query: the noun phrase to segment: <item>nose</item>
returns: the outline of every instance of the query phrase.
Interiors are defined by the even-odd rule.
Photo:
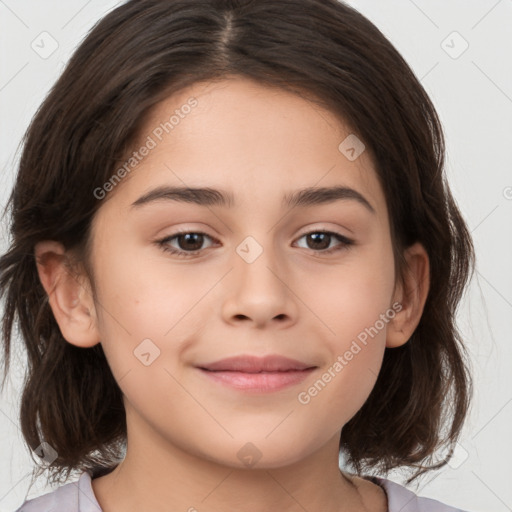
[[[233,255],[233,267],[223,285],[223,297],[222,314],[225,321],[232,324],[253,324],[254,328],[262,328],[274,325],[280,328],[290,327],[297,321],[298,307],[298,299],[294,291],[293,279],[283,260],[277,258],[271,247],[263,247],[253,241],[247,245],[242,244]]]

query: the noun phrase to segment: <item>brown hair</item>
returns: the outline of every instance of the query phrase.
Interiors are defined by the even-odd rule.
[[[398,277],[404,270],[403,250],[417,240],[425,246],[430,259],[431,285],[420,323],[406,345],[386,350],[380,375],[367,401],[342,430],[340,448],[357,473],[373,468],[386,473],[393,468],[406,465],[417,470],[409,482],[424,472],[447,464],[460,433],[470,405],[472,382],[465,349],[455,323],[456,309],[475,265],[471,237],[450,192],[444,173],[444,139],[441,124],[429,97],[405,61],[383,34],[357,10],[335,0],[132,0],[111,12],[93,27],[72,58],[33,119],[26,133],[15,186],[9,199],[12,240],[8,251],[0,259],[0,294],[6,298],[2,329],[5,359],[4,385],[9,366],[12,327],[17,319],[27,352],[28,366],[21,399],[20,423],[25,442],[33,451],[45,440],[58,454],[48,468],[56,478],[65,472],[113,466],[119,462],[126,438],[126,423],[122,395],[104,356],[101,344],[84,350],[65,341],[54,318],[35,266],[34,246],[40,240],[56,240],[74,252],[92,277],[88,263],[91,220],[102,203],[92,192],[103,185],[134,142],[150,109],[164,98],[196,82],[238,75],[299,94],[333,111],[361,139],[371,153],[388,205]],[[440,448],[448,447],[450,452],[435,465],[431,456]]]

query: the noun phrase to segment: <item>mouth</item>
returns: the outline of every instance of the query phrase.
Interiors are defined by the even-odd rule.
[[[196,367],[208,378],[216,382],[239,390],[257,392],[267,392],[276,391],[300,383],[317,368],[317,366],[277,355],[271,355],[265,357],[243,356],[233,357],[202,365]]]
[[[230,371],[248,373],[274,372],[299,371],[315,367],[314,365],[305,363],[297,360],[278,355],[270,355],[263,357],[259,357],[247,355],[242,355],[223,359],[215,362],[209,363],[199,366],[202,369],[212,371]]]

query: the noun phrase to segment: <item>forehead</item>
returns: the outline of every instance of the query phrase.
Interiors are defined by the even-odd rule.
[[[341,185],[355,189],[365,196],[380,214],[387,216],[385,201],[369,151],[362,150],[363,144],[336,115],[303,96],[240,77],[234,77],[215,82],[199,82],[174,94],[157,104],[148,115],[139,132],[133,151],[145,148],[143,156],[139,155],[125,180],[114,191],[114,202],[125,207],[156,186],[165,185],[184,187],[209,187],[232,191],[234,198],[232,206],[236,207],[256,201],[267,204],[273,199],[281,205],[283,196],[304,187],[326,187]]]

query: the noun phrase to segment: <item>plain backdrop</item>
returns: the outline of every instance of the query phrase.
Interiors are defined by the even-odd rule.
[[[433,100],[444,127],[447,145],[447,173],[456,199],[473,235],[477,254],[477,271],[458,315],[458,321],[471,356],[475,385],[473,406],[453,460],[440,471],[430,473],[420,484],[410,487],[415,492],[473,512],[503,512],[512,510],[511,462],[512,388],[512,160],[511,148],[512,134],[512,0],[387,0],[350,0],[351,4],[378,26],[405,58]],[[0,0],[0,207],[5,205],[15,176],[18,146],[32,116],[56,79],[73,51],[94,23],[119,3],[105,0],[31,1]],[[24,364],[18,337],[12,373],[0,401],[0,512],[12,512],[21,504],[27,492],[33,462],[19,430],[18,411]],[[31,489],[29,498],[52,490],[41,478]],[[9,240],[6,223],[1,228],[0,252],[5,252]],[[388,477],[403,484],[403,474],[398,471]]]

